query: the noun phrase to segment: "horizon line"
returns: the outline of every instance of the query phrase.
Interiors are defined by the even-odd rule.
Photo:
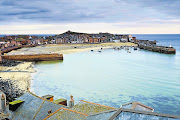
[[[58,35],[63,33],[58,33],[58,34],[45,34],[44,32],[43,34],[40,33],[27,33],[27,34],[24,34],[24,33],[23,34],[20,33],[20,34],[0,34],[0,35]],[[125,33],[125,34],[122,34],[122,35],[131,35],[131,34],[180,34],[180,33],[130,33],[130,34]],[[86,33],[86,34],[99,34],[100,32],[99,33]],[[110,34],[121,34],[121,33],[110,33]],[[106,32],[102,32],[102,33],[106,33]],[[107,33],[108,33],[108,32]]]

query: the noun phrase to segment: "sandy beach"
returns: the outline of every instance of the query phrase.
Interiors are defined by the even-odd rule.
[[[128,42],[126,43],[109,43],[93,44],[49,44],[44,46],[40,46],[28,48],[23,48],[9,52],[8,55],[19,54],[33,54],[50,53],[56,53],[67,54],[83,52],[93,50],[101,49],[101,48],[105,49],[108,48],[112,48],[122,46],[137,46],[137,45],[133,43]]]
[[[23,48],[9,52],[8,55],[19,54],[33,54],[50,53],[56,53],[67,54],[83,52],[92,50],[96,50],[112,48],[116,47],[125,46],[136,46],[136,44],[130,43],[103,43],[99,44],[49,44],[44,46],[40,46],[27,48]],[[30,84],[31,78],[32,73],[36,71],[33,68],[33,63],[31,62],[23,62],[19,64],[15,66],[11,67],[4,66],[0,66],[0,73],[1,81],[9,79],[9,80],[14,81],[15,85],[16,86],[20,89],[26,92],[27,88],[30,88]]]
[[[29,84],[30,86],[29,82],[31,79],[31,73],[35,72],[33,68],[33,63],[31,62],[23,62],[19,64],[19,65],[11,67],[8,67],[0,66],[0,78],[1,76],[2,80],[6,80],[9,79],[13,81],[18,81],[16,85],[22,90],[25,90],[30,87]]]

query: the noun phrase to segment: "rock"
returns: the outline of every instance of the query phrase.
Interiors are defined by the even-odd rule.
[[[3,61],[0,65],[0,66],[4,66],[9,67],[15,66],[23,62],[10,61],[8,60],[3,60]]]
[[[18,81],[13,81],[9,79],[4,79],[0,78],[0,90],[4,92],[6,94],[7,100],[8,101],[12,101],[16,99],[18,97],[22,95],[25,91],[22,90],[18,88],[18,87],[15,83]]]

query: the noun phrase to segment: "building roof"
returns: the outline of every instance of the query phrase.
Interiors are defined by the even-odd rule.
[[[125,104],[124,104],[120,107],[125,108],[136,110],[140,110],[142,111],[153,112],[154,110],[154,109],[141,103],[134,101],[133,102]]]
[[[94,103],[85,101],[83,100],[82,100],[71,109],[73,110],[84,113],[90,115],[98,113],[105,112],[111,110],[116,110],[116,108],[111,107],[107,106]]]
[[[48,115],[49,117],[48,111],[51,110],[52,110],[52,113],[63,107],[65,108],[69,108],[68,107],[63,105],[57,104],[54,103],[49,101],[45,101],[41,108],[35,117],[35,120],[39,120],[43,118],[43,119],[47,117]]]
[[[46,96],[42,96],[42,98],[47,99],[55,96],[51,95],[44,95]]]
[[[69,109],[63,108],[61,108],[55,112],[43,120],[86,120],[88,115],[83,113],[79,112]]]
[[[115,120],[113,119],[117,120],[115,119],[119,120],[124,119],[122,120],[127,119],[137,119],[141,118],[143,120],[180,120],[180,116],[178,115],[165,114],[161,113],[152,112],[142,111],[130,109],[122,108],[119,109],[119,110],[112,115],[109,119],[110,120]]]
[[[24,119],[28,120],[32,120],[35,115],[37,111],[43,103],[44,99],[39,98],[35,96],[28,92],[26,93],[17,99],[20,100],[24,101],[24,103],[19,106],[16,111],[12,112],[10,118],[10,119],[19,120],[24,120]]]
[[[149,115],[141,114],[134,113],[128,112],[123,112],[117,116],[116,119],[120,120],[123,119],[131,120],[132,119],[137,119],[141,118],[143,120],[178,120],[175,118],[170,118],[158,116]]]
[[[58,103],[57,104],[61,102],[66,101],[66,99],[62,98],[55,100],[54,103]]]
[[[106,112],[104,112],[92,115],[89,115],[79,112],[69,109],[60,108],[60,109],[55,112],[49,116],[44,119],[45,120],[107,120],[118,110],[113,110]]]
[[[151,111],[144,111],[140,109],[135,109],[137,105],[140,105],[144,107],[149,109],[151,107],[149,107],[137,102],[133,102],[126,104],[125,104],[121,106],[126,106],[128,108],[120,108],[118,109],[111,107],[82,100],[72,108],[69,108],[66,106],[54,103],[43,98],[37,96],[29,92],[28,92],[23,95],[16,100],[19,100],[24,101],[15,111],[11,113],[10,117],[6,116],[8,115],[2,114],[0,112],[0,118],[3,117],[8,117],[9,119],[16,120],[43,120],[41,119],[48,120],[100,120],[129,119],[136,119],[141,118],[144,120],[153,119],[157,120],[161,119],[174,120],[180,120],[180,116],[178,115],[173,115],[160,113],[156,113]],[[51,113],[47,113],[50,112],[51,110]]]
[[[87,116],[87,120],[108,120],[113,114],[117,112],[117,110],[111,110],[109,111],[108,111],[96,114]]]
[[[3,119],[8,118],[8,115],[5,114],[0,112],[0,120]]]
[[[117,110],[116,108],[111,107],[94,103],[81,100],[81,101],[72,108],[70,109],[65,108],[61,108],[55,112],[51,114],[43,120],[66,120],[64,119],[73,120],[102,120],[100,119],[104,120],[108,120]]]
[[[11,114],[10,119],[17,120],[17,119],[20,120],[24,120],[24,119],[28,120],[37,119],[37,120],[46,118],[48,115],[48,110],[52,110],[53,113],[55,111],[62,107],[67,107],[62,105],[61,105],[53,103],[53,102],[48,101],[43,98],[37,96],[29,92],[26,93],[18,98],[17,100],[21,100],[25,102],[23,103],[13,112],[11,110]]]

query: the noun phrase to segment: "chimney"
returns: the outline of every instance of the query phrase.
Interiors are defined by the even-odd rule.
[[[2,112],[4,112],[6,108],[6,99],[4,94],[2,94],[1,101],[1,108]]]
[[[70,108],[74,106],[74,100],[72,95],[70,95],[69,108],[70,106]]]
[[[23,103],[25,102],[21,100],[15,100],[17,101],[9,102],[9,110],[14,111]]]
[[[54,103],[63,105],[67,106],[67,100],[63,98],[59,99],[58,99],[54,101]]]
[[[27,92],[28,90],[30,92],[29,88],[27,88]]]
[[[52,112],[52,110],[48,110],[48,114],[51,114]]]
[[[44,96],[41,97],[47,100],[52,101],[54,100],[53,97],[55,96],[49,95],[46,95]]]

